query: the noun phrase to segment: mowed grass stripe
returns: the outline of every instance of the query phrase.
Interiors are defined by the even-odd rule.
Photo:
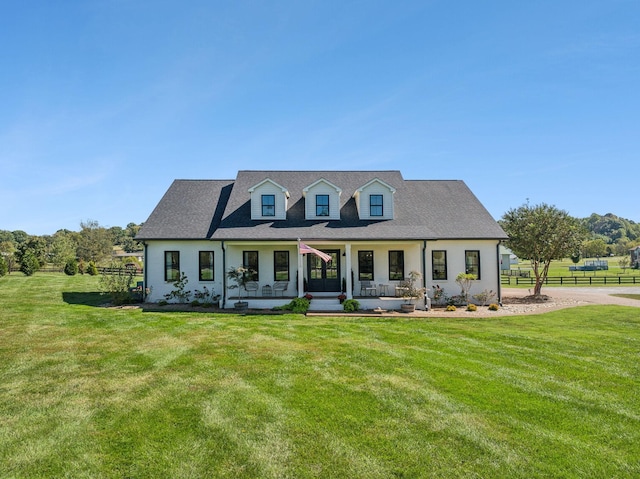
[[[466,319],[307,318],[300,316],[248,316],[183,313],[147,313],[134,309],[101,309],[96,278],[38,274],[31,278],[15,275],[0,280],[0,461],[7,477],[557,477],[635,477],[640,474],[638,352],[640,325],[637,309],[611,306],[577,308],[538,316]]]

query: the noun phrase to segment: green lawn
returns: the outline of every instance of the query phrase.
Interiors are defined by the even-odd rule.
[[[373,478],[458,477],[463,478],[640,477],[640,318],[639,309],[609,306],[576,308],[537,316],[473,319],[307,318],[303,316],[248,316],[184,313],[154,313],[133,309],[101,309],[96,278],[38,273],[30,278],[15,273],[0,280],[0,476],[4,478]]]

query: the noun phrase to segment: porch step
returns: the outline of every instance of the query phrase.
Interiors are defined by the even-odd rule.
[[[337,298],[333,297],[322,297],[314,296],[310,303],[309,311],[339,311],[343,310],[343,306]]]

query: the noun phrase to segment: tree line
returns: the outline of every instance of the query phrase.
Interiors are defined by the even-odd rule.
[[[116,226],[107,228],[100,226],[97,221],[89,220],[80,223],[80,228],[78,232],[62,229],[52,235],[34,236],[20,230],[14,231],[0,230],[0,276],[18,268],[29,276],[46,264],[62,269],[70,261],[76,261],[80,266],[80,271],[84,271],[85,265],[95,265],[104,263],[112,259],[114,247],[118,247],[129,253],[143,250],[142,244],[134,240],[141,226],[131,222],[124,228]],[[512,238],[517,233],[507,227],[510,223],[533,212],[544,217],[546,221],[536,220],[547,228],[554,224],[563,224],[565,220],[571,220],[571,229],[581,232],[564,255],[553,259],[561,259],[565,257],[581,257],[588,258],[614,255],[623,256],[628,254],[630,249],[640,244],[640,224],[609,213],[602,215],[594,213],[587,218],[580,219],[571,217],[567,213],[552,206],[546,205],[531,206],[527,204],[507,212],[499,222]],[[545,231],[523,231],[516,232],[534,240],[536,235],[546,237]],[[518,255],[524,259],[530,259],[523,255]]]
[[[589,238],[583,243],[581,252],[583,257],[600,257],[612,255],[623,256],[629,254],[630,249],[640,244],[640,223],[636,223],[630,220],[622,218],[610,213],[603,215],[593,213],[590,217],[579,220],[581,224],[589,233]]]
[[[100,226],[94,219],[80,222],[80,231],[71,231],[63,228],[52,235],[36,236],[20,230],[14,231],[0,230],[0,276],[17,269],[30,276],[45,265],[49,264],[62,270],[67,264],[74,262],[78,265],[81,272],[85,272],[85,268],[105,263],[113,258],[114,247],[130,253],[143,250],[143,245],[134,239],[141,226],[131,222],[124,228],[117,226],[108,228]]]

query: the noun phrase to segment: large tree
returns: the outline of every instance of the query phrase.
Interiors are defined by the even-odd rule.
[[[76,253],[78,244],[76,240],[77,233],[69,232],[66,230],[58,230],[53,236],[49,249],[50,261],[56,266],[61,268],[70,260],[74,260],[76,257]]]
[[[112,240],[111,235],[107,229],[100,226],[98,222],[93,220],[89,220],[80,223],[81,229],[78,237],[77,256],[80,260],[89,261],[93,261],[97,263],[112,256]]]
[[[547,276],[551,261],[569,257],[579,252],[588,232],[581,226],[579,220],[570,216],[567,212],[559,209],[551,205],[543,204],[532,206],[527,203],[515,209],[511,209],[504,214],[500,222],[502,227],[509,237],[507,245],[518,257],[531,261],[535,279],[534,295],[540,295],[543,283]]]

